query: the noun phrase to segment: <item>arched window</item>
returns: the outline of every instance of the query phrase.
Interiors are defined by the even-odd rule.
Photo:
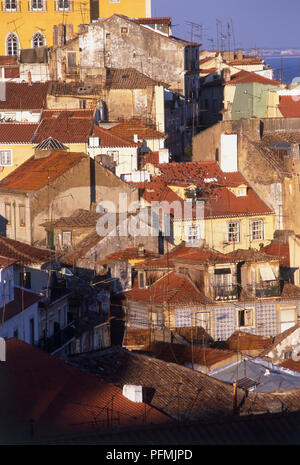
[[[13,33],[11,33],[7,36],[6,43],[6,51],[7,55],[17,55],[18,53],[19,43],[17,35]]]
[[[45,37],[41,32],[37,32],[33,35],[32,40],[32,48],[41,47],[45,45]]]

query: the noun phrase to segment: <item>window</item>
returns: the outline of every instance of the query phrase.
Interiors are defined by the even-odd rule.
[[[195,314],[195,326],[204,328],[207,331],[211,330],[210,329],[210,313],[208,312],[198,312],[196,313]]]
[[[25,218],[25,206],[19,206],[19,225],[23,227],[24,227],[26,223]]]
[[[4,3],[4,10],[9,12],[18,11],[18,5],[17,0],[5,0]]]
[[[46,0],[31,0],[31,11],[43,11],[44,9],[44,1]]]
[[[110,3],[120,3],[120,0],[109,0]]]
[[[138,275],[138,282],[139,288],[143,289],[144,288],[146,287],[146,277],[145,272],[139,272]]]
[[[264,240],[264,221],[262,220],[253,220],[255,221],[251,221],[251,240]]]
[[[238,326],[241,327],[246,327],[253,326],[253,319],[254,321],[253,314],[254,310],[252,308],[250,309],[244,309],[238,310]]]
[[[5,217],[7,221],[7,224],[11,224],[11,205],[9,204],[5,204]]]
[[[80,99],[79,105],[80,109],[86,109],[86,101],[87,100],[83,99],[81,101]]]
[[[68,74],[76,74],[77,72],[77,56],[76,52],[68,52],[67,55],[67,70]]]
[[[188,226],[187,242],[192,243],[196,242],[196,241],[200,240],[200,230],[199,226]]]
[[[62,231],[62,245],[65,246],[70,246],[72,243],[72,232],[70,231]]]
[[[128,32],[128,28],[126,27],[121,27],[121,34],[127,34]]]
[[[20,286],[23,287],[27,289],[31,289],[31,273],[25,271],[20,273]]]
[[[11,166],[12,164],[12,150],[0,150],[0,162],[1,166]]]
[[[43,34],[39,32],[37,32],[33,35],[32,40],[32,47],[35,48],[44,46],[46,43],[45,38]]]
[[[233,242],[238,243],[240,240],[240,223],[238,222],[233,222],[228,224],[228,242]]]
[[[70,5],[70,0],[57,0],[57,11],[63,11],[65,10],[70,11],[71,7],[70,9],[71,3]]]
[[[17,55],[18,53],[19,46],[19,42],[16,34],[12,33],[11,33],[7,36],[6,43],[6,54],[9,55]]]

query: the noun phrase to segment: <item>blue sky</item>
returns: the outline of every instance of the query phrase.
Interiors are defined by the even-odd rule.
[[[190,27],[184,21],[190,21],[203,25],[203,44],[205,48],[213,42],[207,39],[214,39],[214,46],[216,47],[217,28],[216,23],[217,18],[222,24],[223,33],[227,28],[227,22],[232,20],[236,45],[242,48],[300,48],[300,33],[299,29],[300,7],[300,0],[208,0],[204,1],[198,0],[152,0],[152,16],[170,16],[174,25],[173,35],[191,39]],[[227,45],[229,39],[224,39]]]

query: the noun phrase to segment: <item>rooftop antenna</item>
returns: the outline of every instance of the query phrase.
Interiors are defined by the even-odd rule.
[[[231,25],[232,34],[233,40],[233,49],[235,52],[236,48],[236,45],[234,31],[233,21],[232,18],[230,19]]]

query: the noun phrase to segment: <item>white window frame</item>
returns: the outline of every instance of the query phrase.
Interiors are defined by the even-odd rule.
[[[240,241],[240,222],[236,221],[234,222],[229,222],[227,225],[227,242],[230,243],[239,243]],[[230,231],[231,224],[232,225],[237,225],[237,231]],[[237,236],[237,240],[230,240],[231,234],[233,238],[236,234]]]
[[[19,205],[18,211],[19,215],[19,226],[22,227],[26,227],[26,212],[25,205]],[[25,222],[21,223],[21,208],[25,209],[24,210],[24,221]]]
[[[194,314],[194,326],[196,327],[200,327],[204,328],[205,331],[209,332],[211,329],[211,313],[206,311],[196,311]],[[199,323],[200,321],[200,325]]]
[[[62,246],[71,246],[72,244],[72,231],[68,231],[70,230],[66,231],[62,231]],[[69,236],[69,238],[66,242],[64,238],[66,236]]]
[[[37,48],[42,47],[46,45],[46,40],[45,36],[42,32],[38,31],[36,31],[33,35],[31,40],[32,46],[32,48]],[[35,39],[36,41],[35,36],[41,36],[39,37],[43,39],[43,44],[41,45],[34,45],[34,43]]]
[[[113,158],[113,161],[116,162],[117,166],[119,164],[119,160],[120,154],[118,150],[113,150],[115,151],[107,151],[107,155]]]
[[[71,0],[56,0],[56,11],[72,11],[71,4]],[[59,6],[60,2],[67,3],[68,3],[68,4],[67,8],[66,6],[62,7]]]
[[[237,309],[237,324],[238,328],[250,328],[255,326],[255,316],[254,307],[244,307],[246,308],[241,308]],[[245,319],[244,324],[245,325],[240,325],[240,312],[243,312],[241,311],[247,312],[251,312],[251,323],[249,324],[246,323],[246,314],[244,318]]]
[[[29,10],[32,12],[37,12],[46,11],[46,0],[29,0]],[[33,5],[34,1],[35,2],[37,6],[35,8]],[[38,3],[41,3],[41,7],[38,6]]]
[[[9,32],[6,37],[5,42],[6,51],[6,55],[11,56],[19,55],[18,54],[20,48],[20,44],[19,39],[16,33],[13,32]],[[9,53],[9,49],[10,47],[8,43],[9,39],[13,40],[14,38],[15,40],[16,50],[16,53]],[[12,47],[12,51],[14,51],[14,47],[10,46]]]
[[[13,164],[13,158],[12,149],[1,149],[0,152],[0,166],[12,166]],[[9,161],[6,160],[9,159]]]
[[[263,241],[264,239],[264,221],[263,219],[259,219],[257,220],[251,220],[250,223],[250,227],[251,241],[259,241],[257,240]],[[254,227],[256,223],[257,225],[259,222],[260,226],[261,237],[257,238],[254,237],[254,234],[259,232],[259,231],[258,227],[255,231]]]
[[[5,217],[7,221],[7,224],[10,225],[11,223],[11,204],[9,203],[5,203]]]
[[[3,0],[3,11],[8,12],[15,12],[19,11],[19,1],[17,0]],[[7,7],[8,2],[11,6],[12,2],[16,3],[15,4],[15,8],[9,7]]]
[[[190,243],[194,243],[200,240],[201,238],[201,233],[200,226],[198,225],[188,225],[187,228],[187,242]]]

